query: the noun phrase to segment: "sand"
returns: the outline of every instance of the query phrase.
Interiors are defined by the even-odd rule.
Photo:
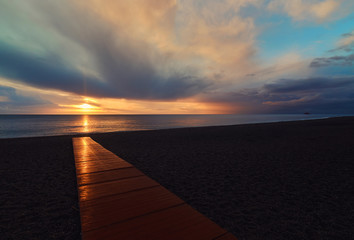
[[[176,194],[192,206],[235,235],[239,240],[248,239],[351,239],[354,234],[353,224],[354,216],[354,117],[293,122],[216,127],[196,128],[99,134],[92,135],[93,139],[134,165],[145,173]],[[0,234],[6,239],[80,239],[80,232],[74,163],[70,137],[47,137],[43,138],[12,139],[0,140],[1,174],[0,203]]]

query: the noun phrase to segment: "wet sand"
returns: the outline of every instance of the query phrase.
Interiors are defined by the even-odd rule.
[[[98,142],[144,172],[240,239],[351,239],[354,234],[352,226],[354,216],[354,117],[292,122],[163,130],[100,134],[90,135]],[[1,176],[0,199],[0,235],[6,239],[80,239],[80,225],[77,199],[75,169],[72,152],[71,137],[45,137],[41,138],[6,139],[0,140],[0,171]]]

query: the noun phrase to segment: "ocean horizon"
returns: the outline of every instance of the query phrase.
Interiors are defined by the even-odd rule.
[[[150,130],[178,128],[191,127],[216,126],[274,122],[301,120],[316,119],[340,116],[346,116],[348,115],[328,114],[231,114],[222,114],[218,115],[0,115],[0,138],[9,138],[32,137],[46,136],[73,135],[91,133],[101,133],[127,131]]]

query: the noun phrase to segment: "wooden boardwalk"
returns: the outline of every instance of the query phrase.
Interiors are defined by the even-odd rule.
[[[234,240],[234,236],[195,210],[175,195],[150,178],[145,175],[133,166],[106,149],[89,137],[73,138],[73,143],[77,176],[82,230],[82,240],[100,239],[145,240],[153,239],[158,240],[182,240],[186,239],[197,240],[201,239]]]

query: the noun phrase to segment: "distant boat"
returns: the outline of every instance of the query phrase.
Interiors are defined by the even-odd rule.
[[[309,115],[310,113],[309,112],[305,112],[304,114]]]

